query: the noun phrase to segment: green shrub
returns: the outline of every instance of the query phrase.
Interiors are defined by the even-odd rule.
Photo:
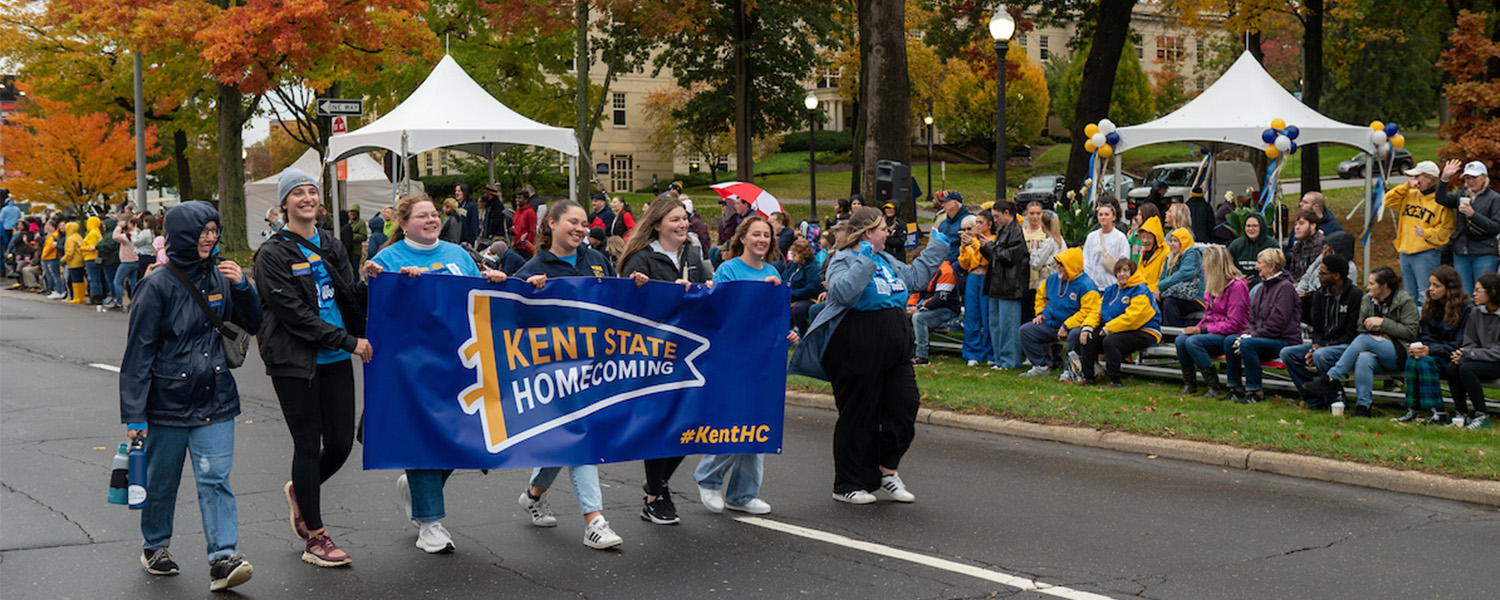
[[[851,152],[853,145],[853,137],[851,133],[846,131],[818,131],[814,142],[816,151]],[[809,133],[804,131],[787,134],[782,138],[781,153],[800,152],[805,155],[808,149],[808,141]]]

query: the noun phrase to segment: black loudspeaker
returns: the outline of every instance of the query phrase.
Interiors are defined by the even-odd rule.
[[[900,210],[911,200],[911,186],[912,180],[909,166],[900,162],[885,160],[877,161],[875,190],[876,198],[873,206],[877,208],[888,202],[895,203]]]

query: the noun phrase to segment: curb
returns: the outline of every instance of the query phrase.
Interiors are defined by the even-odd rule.
[[[996,417],[920,408],[916,420],[921,423],[1136,454],[1141,454],[1231,468],[1438,498],[1500,508],[1500,481],[1466,479],[1273,451],[1256,450],[1203,442],[1173,439],[1071,426],[1048,425]],[[801,407],[835,410],[832,394],[787,390],[786,403]]]

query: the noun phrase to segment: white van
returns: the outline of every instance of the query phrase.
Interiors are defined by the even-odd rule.
[[[1141,184],[1128,193],[1129,208],[1133,209],[1143,199],[1148,196],[1152,188],[1159,182],[1165,182],[1168,187],[1164,196],[1168,204],[1175,202],[1185,202],[1191,194],[1193,183],[1199,179],[1200,162],[1183,162],[1157,165],[1150,170]],[[1223,191],[1232,191],[1237,195],[1243,195],[1246,189],[1258,189],[1260,184],[1250,163],[1241,161],[1216,161],[1213,189],[1204,189],[1205,197],[1216,208],[1223,200]]]

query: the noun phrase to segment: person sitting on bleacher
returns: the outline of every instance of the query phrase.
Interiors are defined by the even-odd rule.
[[[1490,428],[1486,411],[1483,386],[1486,381],[1500,377],[1500,274],[1489,272],[1478,277],[1473,294],[1475,307],[1465,326],[1462,346],[1451,355],[1451,362],[1445,370],[1457,415],[1467,415],[1467,429]],[[1467,403],[1472,403],[1474,412],[1467,412]]]
[[[1323,236],[1322,255],[1309,264],[1307,272],[1297,281],[1296,288],[1297,294],[1304,299],[1309,298],[1320,286],[1318,275],[1318,267],[1325,257],[1336,254],[1344,258],[1348,265],[1347,271],[1349,281],[1358,283],[1358,267],[1353,262],[1355,246],[1355,238],[1347,232],[1337,232]]]
[[[1317,228],[1317,215],[1311,211],[1301,211],[1295,217],[1293,239],[1288,241],[1284,248],[1288,261],[1287,271],[1294,281],[1299,281],[1313,264],[1323,254],[1323,235]]]
[[[1263,285],[1250,309],[1246,331],[1241,336],[1225,338],[1223,350],[1227,369],[1227,393],[1219,399],[1244,404],[1256,403],[1262,399],[1262,372],[1261,363],[1277,356],[1282,347],[1301,342],[1300,315],[1300,304],[1293,285],[1284,270],[1285,260],[1283,252],[1278,248],[1268,248],[1260,251],[1256,261],[1256,269]],[[1245,381],[1241,384],[1241,370]]]
[[[1076,336],[1087,326],[1096,326],[1099,313],[1100,295],[1092,279],[1083,272],[1083,250],[1073,247],[1057,254],[1054,258],[1057,268],[1038,287],[1035,306],[1037,315],[1032,321],[1023,325],[1020,330],[1020,338],[1024,353],[1033,366],[1021,375],[1025,377],[1050,375],[1049,344]]]
[[[1258,274],[1258,262],[1262,252],[1266,249],[1280,249],[1266,218],[1258,213],[1251,213],[1245,217],[1242,235],[1229,244],[1228,249],[1237,262],[1249,285],[1253,288],[1262,281],[1262,276]],[[1277,267],[1280,272],[1283,267]]]
[[[957,317],[962,306],[961,291],[957,284],[957,277],[950,262],[944,261],[923,290],[910,296],[906,312],[913,322],[915,334],[914,365],[924,365],[929,363],[930,328],[942,327]]]
[[[1169,253],[1165,260],[1157,286],[1159,292],[1157,296],[1158,304],[1162,311],[1163,323],[1169,326],[1181,326],[1187,323],[1185,317],[1201,312],[1203,308],[1203,272],[1200,248],[1195,245],[1191,229],[1180,226],[1167,236]]]
[[[1181,394],[1192,394],[1198,391],[1194,376],[1199,373],[1208,389],[1203,397],[1216,397],[1220,391],[1217,369],[1213,359],[1223,355],[1224,341],[1243,332],[1246,325],[1250,303],[1248,285],[1226,248],[1217,245],[1207,247],[1203,254],[1203,267],[1205,313],[1196,326],[1185,327],[1175,340],[1176,353],[1182,372],[1184,386]]]
[[[1397,418],[1397,422],[1410,422],[1420,417],[1419,411],[1431,409],[1433,414],[1422,423],[1437,425],[1451,423],[1451,417],[1445,412],[1441,386],[1443,373],[1454,351],[1458,349],[1473,303],[1464,291],[1457,271],[1452,266],[1440,265],[1430,273],[1426,292],[1427,298],[1421,307],[1419,342],[1411,345],[1405,368],[1405,404],[1409,409],[1404,416]]]
[[[1103,324],[1099,327],[1084,325],[1075,342],[1070,341],[1070,356],[1079,355],[1081,364],[1079,384],[1091,386],[1094,382],[1095,366],[1101,349],[1106,359],[1106,370],[1110,387],[1123,387],[1121,364],[1125,356],[1133,354],[1160,342],[1160,314],[1154,298],[1143,274],[1128,257],[1117,260],[1114,270],[1116,281],[1102,291],[1098,317],[1088,320]]]
[[[1142,249],[1137,261],[1138,271],[1154,297],[1155,293],[1159,291],[1158,286],[1164,266],[1168,259],[1169,251],[1162,225],[1158,217],[1149,217],[1137,233]]]
[[[1364,295],[1355,283],[1346,278],[1346,261],[1342,256],[1332,255],[1324,259],[1318,268],[1321,285],[1306,302],[1302,321],[1309,326],[1311,343],[1301,343],[1283,348],[1280,353],[1280,358],[1299,393],[1309,409],[1325,409],[1334,399],[1324,394],[1311,392],[1306,386],[1315,377],[1310,369],[1316,367],[1318,373],[1327,373],[1359,333],[1361,302]]]
[[[1415,302],[1402,288],[1400,276],[1390,267],[1379,267],[1369,274],[1366,296],[1361,304],[1359,334],[1342,353],[1336,364],[1317,379],[1305,386],[1309,392],[1325,394],[1337,393],[1343,388],[1341,378],[1354,373],[1357,396],[1354,417],[1371,417],[1374,377],[1382,372],[1393,371],[1404,366],[1409,344],[1418,337],[1419,311]]]

